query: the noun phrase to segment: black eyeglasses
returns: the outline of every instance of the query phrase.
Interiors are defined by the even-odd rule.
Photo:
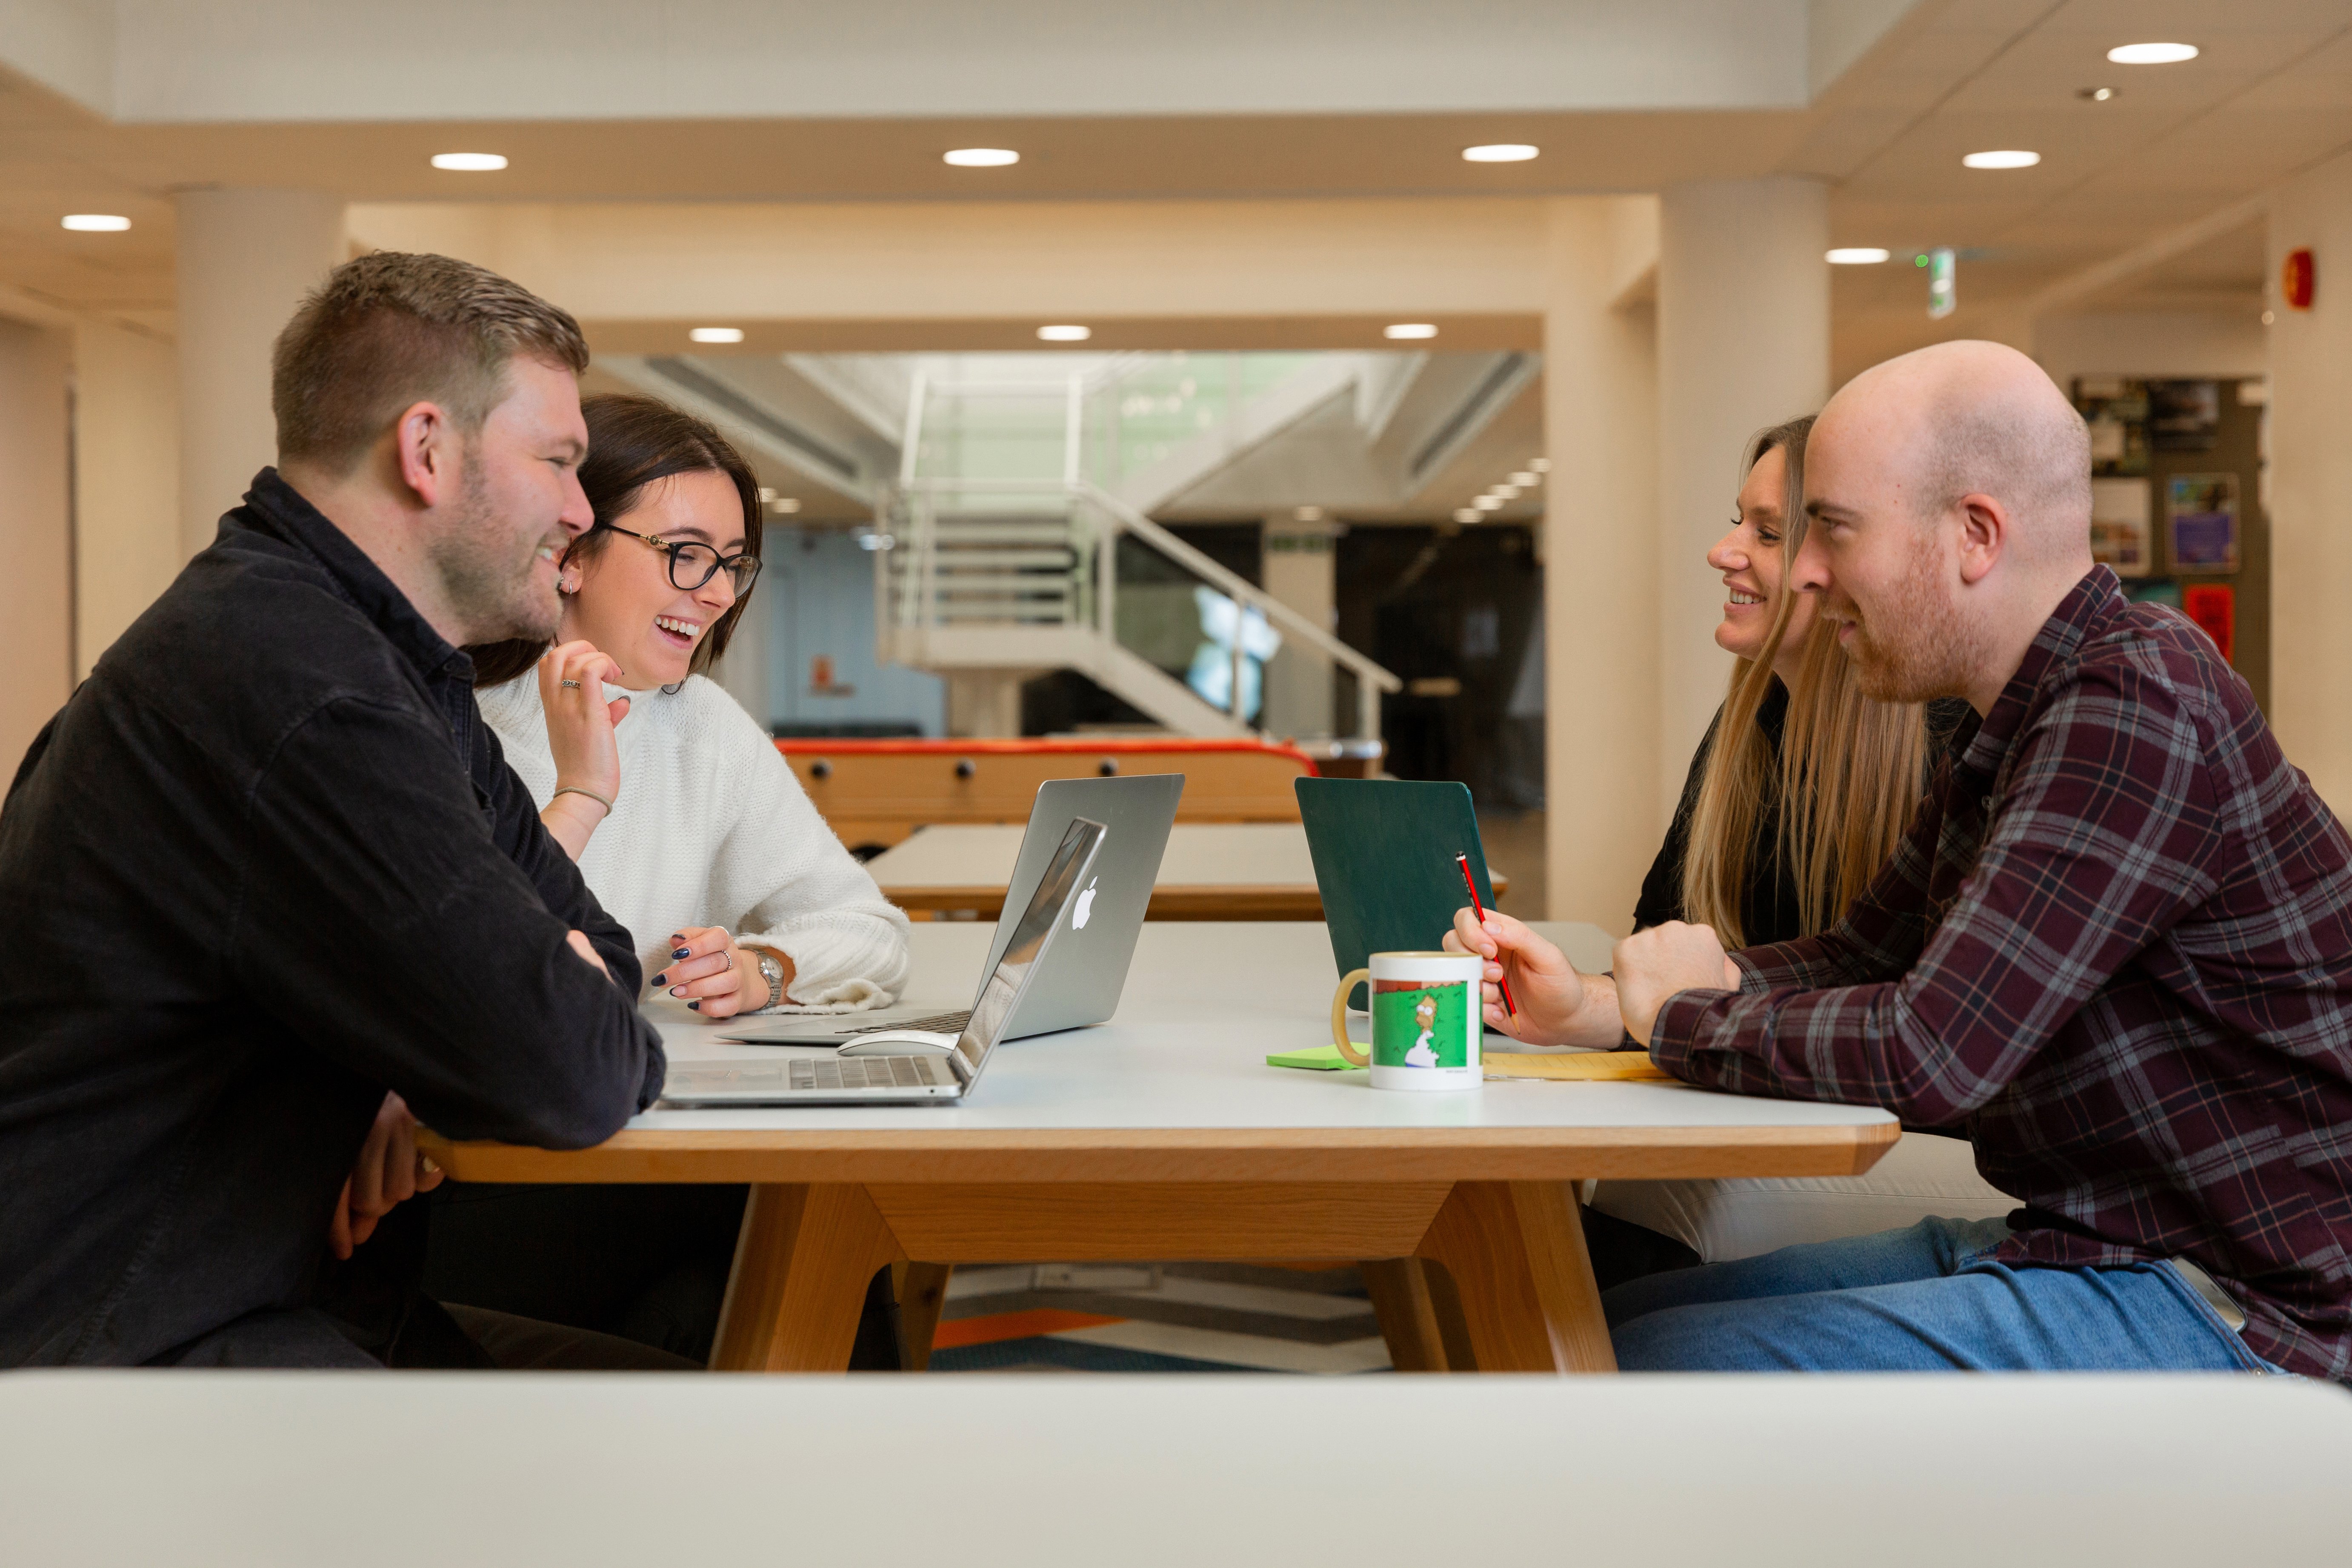
[[[745,552],[722,557],[713,546],[698,541],[677,542],[617,528],[614,524],[599,522],[591,527],[590,532],[609,531],[638,541],[649,546],[667,552],[668,579],[677,590],[691,592],[703,587],[722,567],[730,574],[733,593],[740,599],[750,592],[759,574],[762,562]]]

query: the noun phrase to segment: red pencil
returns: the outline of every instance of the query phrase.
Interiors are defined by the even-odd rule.
[[[1474,878],[1467,861],[1466,852],[1457,853],[1457,862],[1462,871],[1474,911],[1483,926],[1485,911],[1479,899]],[[1500,980],[1500,992],[1509,1016],[1516,1019],[1516,1008],[1506,973]]]

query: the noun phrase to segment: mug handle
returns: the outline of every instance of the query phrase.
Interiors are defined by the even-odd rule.
[[[1341,979],[1333,998],[1330,1017],[1334,1045],[1343,1058],[1355,1067],[1370,1067],[1371,1058],[1359,1052],[1348,1036],[1346,1024],[1347,1000],[1357,983],[1370,981],[1370,969],[1360,968],[1349,973]]]

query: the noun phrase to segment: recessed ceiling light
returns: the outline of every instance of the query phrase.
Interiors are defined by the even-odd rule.
[[[1826,252],[1826,260],[1832,265],[1873,265],[1888,261],[1891,253],[1887,248],[1869,247],[1833,247]]]
[[[1395,323],[1383,328],[1383,336],[1388,340],[1398,341],[1433,339],[1438,334],[1438,327],[1430,323]]]
[[[60,224],[64,229],[80,232],[121,232],[132,227],[131,219],[125,216],[97,214],[75,214],[63,216]]]
[[[1531,471],[1514,472],[1509,477],[1509,483],[1523,489],[1536,487],[1540,481],[1540,476]]]
[[[2041,155],[2035,152],[2021,150],[1996,150],[1975,153],[1965,155],[1962,161],[1967,168],[1981,170],[2009,170],[2035,166],[2041,160]]]
[[[2076,97],[2090,101],[2104,102],[2111,100],[2116,97],[2116,89],[2110,87],[2102,86],[2095,88],[2077,89]]]
[[[1050,324],[1038,327],[1036,334],[1041,341],[1061,342],[1084,342],[1091,337],[1091,329],[1082,324]]]
[[[1491,493],[1507,501],[1517,499],[1520,492],[1517,487],[1507,483],[1495,486]]]
[[[446,171],[463,172],[494,172],[506,169],[509,162],[505,155],[485,153],[449,153],[431,156],[430,163],[434,168]]]
[[[1528,460],[1528,468],[1537,474],[1548,474],[1550,470],[1551,466],[1548,458],[1538,458]]]
[[[744,341],[745,333],[742,329],[734,327],[698,327],[690,330],[688,334],[690,341],[699,343],[739,343]]]
[[[2107,51],[2106,58],[2110,62],[2127,65],[2156,65],[2184,62],[2198,58],[2200,51],[2196,46],[2173,42],[2149,42],[2119,46]]]
[[[949,151],[943,154],[943,161],[950,165],[961,167],[998,167],[1014,164],[1020,161],[1020,153],[1015,150],[997,148],[961,148]]]
[[[1453,521],[1458,523],[1469,524],[1480,521],[1485,514],[1475,508],[1461,508],[1452,513]]]
[[[772,511],[781,515],[792,515],[800,511],[802,505],[800,499],[789,497],[778,497],[768,502],[769,508]]]
[[[1503,498],[1491,494],[1479,496],[1473,503],[1475,509],[1482,512],[1490,511],[1500,509],[1505,503]]]
[[[1463,160],[1476,163],[1513,163],[1531,160],[1538,156],[1539,149],[1535,145],[1519,143],[1497,143],[1471,146],[1462,152]]]

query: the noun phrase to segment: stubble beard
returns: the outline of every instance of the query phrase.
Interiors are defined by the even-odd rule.
[[[560,626],[561,603],[551,585],[542,587],[537,580],[537,552],[543,543],[554,542],[560,552],[564,537],[560,527],[543,537],[520,541],[502,524],[475,453],[468,449],[462,461],[459,494],[450,524],[435,541],[428,554],[441,579],[446,602],[459,621],[470,628],[467,641],[482,644],[514,639],[551,640]]]
[[[1854,666],[1857,690],[1865,698],[1881,702],[1920,702],[1963,693],[1976,640],[1974,628],[1963,618],[1957,605],[1936,590],[1932,552],[1924,541],[1909,569],[1890,590],[1868,619],[1843,592],[1833,592],[1823,612],[1853,628],[1843,646]],[[1873,634],[1873,623],[1891,630],[1886,637]]]

